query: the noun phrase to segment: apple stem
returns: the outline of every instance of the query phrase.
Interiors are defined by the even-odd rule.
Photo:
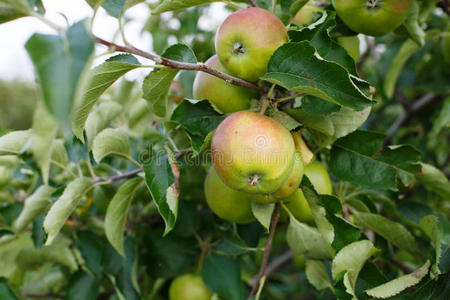
[[[258,7],[256,3],[252,0],[248,0],[248,3],[253,7]]]
[[[254,297],[258,290],[258,289],[261,279],[265,276],[265,272],[267,267],[271,247],[275,231],[278,222],[280,211],[281,202],[276,202],[275,207],[272,217],[269,231],[269,235],[267,241],[265,245],[264,255],[262,263],[260,269],[260,271],[256,279],[248,298]]]

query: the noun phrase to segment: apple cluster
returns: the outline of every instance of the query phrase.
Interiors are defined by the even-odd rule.
[[[292,133],[274,119],[254,112],[248,111],[250,100],[258,96],[256,92],[247,88],[230,84],[209,74],[199,72],[194,81],[193,92],[196,99],[207,99],[218,112],[230,114],[216,129],[211,141],[212,165],[205,180],[205,193],[208,205],[215,214],[224,219],[238,223],[248,223],[255,220],[251,207],[251,200],[267,204],[284,201],[294,216],[303,221],[312,221],[312,215],[306,200],[299,186],[305,172],[320,193],[331,193],[331,184],[328,174],[319,162],[310,163],[313,157],[299,133]],[[266,71],[269,60],[277,48],[288,41],[287,31],[283,23],[275,15],[264,9],[252,7],[238,11],[230,15],[221,25],[216,34],[215,45],[217,54],[206,61],[206,65],[222,72],[253,82],[257,81]]]

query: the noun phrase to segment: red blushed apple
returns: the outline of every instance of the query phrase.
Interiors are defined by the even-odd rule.
[[[294,168],[295,148],[293,139],[289,131],[274,119],[250,111],[240,111],[230,115],[218,126],[212,138],[211,146],[212,158],[215,168],[223,182],[231,188],[248,193],[271,194],[278,190],[288,178]]]
[[[284,25],[275,15],[264,9],[252,7],[247,9],[240,10],[228,16],[219,28],[216,35],[215,46],[217,54],[222,64],[233,74],[243,79],[251,81],[257,81],[260,77],[266,73],[268,61],[276,49],[288,41],[287,31]]]

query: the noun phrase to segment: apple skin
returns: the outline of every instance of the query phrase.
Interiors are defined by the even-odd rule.
[[[358,37],[359,36],[342,36],[337,38],[337,41],[339,45],[340,45],[346,50],[350,57],[352,57],[354,61],[358,61],[360,52],[359,48],[360,46],[360,41]]]
[[[212,165],[206,177],[204,189],[207,202],[211,210],[218,216],[223,219],[240,224],[246,224],[256,220],[252,213],[251,200],[243,193],[230,188],[225,184],[221,180],[213,166]]]
[[[368,35],[375,36],[380,36],[393,31],[403,23],[407,16],[411,7],[411,0],[385,0],[381,1],[369,0],[333,0],[333,5],[338,15],[347,26],[354,31]]]
[[[200,100],[207,99],[219,112],[226,113],[230,113],[248,109],[252,98],[257,97],[257,92],[246,88],[228,83],[221,79],[204,72],[197,72],[193,85],[193,95],[195,99]],[[222,66],[216,54],[205,62],[205,65],[224,73],[230,73]]]
[[[330,178],[328,173],[321,163],[317,161],[313,161],[304,167],[304,173],[308,178],[317,192],[320,194],[325,194],[332,195],[332,187]]]
[[[223,182],[231,188],[248,193],[270,194],[278,190],[291,174],[294,165],[295,149],[292,137],[289,131],[274,119],[250,111],[240,111],[230,115],[218,126],[213,135],[211,143],[212,160],[216,170]]]
[[[306,4],[297,12],[292,21],[294,23],[301,25],[308,24],[312,19],[314,15],[314,13],[318,13],[323,11],[323,7],[315,5],[312,1],[311,1]]]
[[[284,202],[286,206],[296,219],[303,222],[308,222],[313,221],[313,218],[311,210],[302,190],[299,187],[292,195],[283,201]]]
[[[257,81],[260,77],[266,73],[268,61],[276,49],[288,41],[287,31],[283,23],[273,14],[266,10],[260,8],[252,7],[232,13],[226,18],[217,31],[215,41],[215,48],[222,65],[232,73],[241,78],[250,81]]]
[[[293,170],[287,179],[279,189],[275,193],[271,194],[253,194],[247,193],[248,197],[253,200],[264,203],[274,203],[286,198],[293,194],[298,188],[303,178],[304,168],[302,159],[298,151],[296,151],[295,154]]]
[[[207,289],[200,275],[192,274],[184,274],[174,279],[171,284],[169,290],[169,300],[209,300],[213,294],[210,290]]]

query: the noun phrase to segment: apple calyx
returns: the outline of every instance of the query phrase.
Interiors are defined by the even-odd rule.
[[[380,7],[381,5],[381,1],[377,0],[368,0],[366,4],[366,7],[369,9],[376,9]]]
[[[250,186],[256,186],[259,182],[261,178],[261,176],[257,174],[253,174],[248,177],[248,181]]]
[[[238,55],[243,54],[245,54],[245,48],[241,43],[237,42],[235,43],[234,43],[232,52]]]

